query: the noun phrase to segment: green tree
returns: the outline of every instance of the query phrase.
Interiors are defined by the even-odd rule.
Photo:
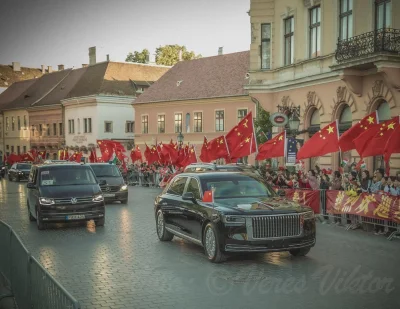
[[[181,50],[182,52],[182,60],[188,60],[197,59],[202,57],[201,54],[197,55],[192,51],[188,51],[185,46],[181,46],[176,44],[174,45],[169,45],[161,46],[156,49],[156,63],[160,65],[172,66],[178,62],[179,60],[179,56]]]
[[[266,142],[267,140],[268,133],[272,131],[272,124],[270,121],[270,113],[266,111],[260,106],[258,106],[257,109],[257,117],[254,123],[255,128],[256,132],[257,140],[258,145],[259,145]]]
[[[150,50],[144,49],[140,52],[136,51],[133,53],[130,52],[127,56],[125,61],[127,62],[142,63],[146,63],[146,61],[150,54],[149,51]]]

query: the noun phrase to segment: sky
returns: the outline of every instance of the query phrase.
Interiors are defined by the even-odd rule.
[[[64,64],[66,68],[79,67],[89,62],[88,47],[97,46],[97,62],[105,61],[108,53],[111,61],[125,61],[127,53],[148,48],[153,55],[157,47],[168,44],[186,45],[187,49],[205,57],[217,55],[219,47],[223,47],[225,53],[244,51],[250,49],[250,18],[247,13],[251,0],[0,0],[0,64],[9,64],[20,61],[22,67],[40,67],[40,65],[52,66],[55,70],[59,64]]]

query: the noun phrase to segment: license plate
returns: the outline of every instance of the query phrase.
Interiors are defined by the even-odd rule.
[[[85,219],[85,215],[69,215],[71,216],[67,216],[66,219],[69,220],[84,219]]]
[[[115,194],[103,194],[104,197],[115,197]]]

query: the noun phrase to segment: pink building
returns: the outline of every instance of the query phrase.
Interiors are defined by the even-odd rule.
[[[242,52],[179,62],[165,74],[134,102],[135,114],[135,144],[140,146],[143,153],[146,144],[151,145],[160,142],[168,143],[172,138],[175,142],[180,132],[184,135],[184,143],[195,144],[197,156],[199,156],[205,135],[209,140],[225,134],[241,120],[248,112],[252,111],[255,118],[256,106],[248,95],[244,87],[248,80],[249,52]],[[254,162],[254,158],[249,158],[250,162]]]

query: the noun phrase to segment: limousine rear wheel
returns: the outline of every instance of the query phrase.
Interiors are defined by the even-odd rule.
[[[204,230],[203,241],[205,252],[209,260],[214,263],[218,263],[222,262],[226,260],[226,258],[222,252],[221,253],[218,237],[218,235],[214,224],[210,222],[206,226]]]
[[[291,255],[296,256],[304,256],[308,254],[311,248],[307,247],[309,248],[305,248],[295,249],[289,251]]]
[[[163,214],[161,210],[158,210],[157,215],[156,226],[157,224],[157,233],[159,240],[164,241],[170,241],[173,239],[174,235],[168,231],[167,231],[165,227],[165,223]]]

